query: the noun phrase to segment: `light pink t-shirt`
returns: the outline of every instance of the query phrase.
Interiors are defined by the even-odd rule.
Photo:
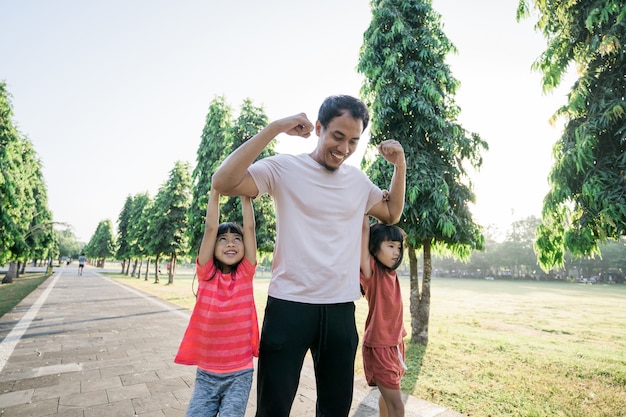
[[[382,199],[382,191],[360,170],[354,166],[343,164],[335,171],[330,171],[319,164],[307,154],[296,155],[280,154],[256,162],[248,169],[259,190],[259,196],[267,193],[273,197],[277,218],[277,235],[275,246],[272,277],[267,294],[278,299],[316,304],[327,304],[349,302],[359,299],[359,272],[361,227],[364,214]]]

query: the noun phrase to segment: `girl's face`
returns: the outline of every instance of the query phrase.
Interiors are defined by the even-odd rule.
[[[241,235],[232,232],[228,232],[217,236],[214,252],[214,257],[225,266],[229,267],[238,264],[243,259],[244,251],[243,239]],[[230,272],[226,270],[223,272]]]
[[[401,254],[401,242],[397,241],[383,241],[381,244],[379,249],[376,254],[378,261],[388,268],[393,269]]]

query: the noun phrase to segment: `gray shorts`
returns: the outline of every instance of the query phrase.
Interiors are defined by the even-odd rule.
[[[218,415],[221,417],[244,417],[251,388],[253,376],[253,369],[247,369],[231,373],[223,374],[219,374],[208,372],[198,368],[196,374],[195,387],[186,412],[186,417],[214,417]]]

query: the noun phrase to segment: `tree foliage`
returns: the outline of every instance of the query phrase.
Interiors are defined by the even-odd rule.
[[[96,260],[96,265],[103,268],[105,260],[112,258],[115,253],[115,242],[113,232],[113,226],[111,220],[107,219],[99,223],[94,234],[83,250],[87,257]]]
[[[189,162],[177,161],[169,176],[167,182],[161,186],[155,198],[148,227],[148,235],[149,241],[147,245],[149,253],[156,257],[155,268],[155,281],[159,281],[158,272],[159,259],[162,254],[169,254],[171,266],[169,273],[168,282],[173,283],[174,274],[177,257],[188,252],[188,241],[186,233],[188,222],[187,214],[191,200],[190,193],[192,183]]]
[[[11,282],[18,270],[15,265],[16,262],[24,262],[31,257],[53,257],[58,251],[58,245],[54,231],[52,215],[47,206],[47,189],[42,173],[41,163],[30,141],[22,136],[15,126],[10,98],[5,82],[0,82],[0,264],[12,263],[4,282]]]
[[[130,219],[131,221],[131,213],[133,205],[133,197],[129,195],[126,199],[123,207],[118,217],[117,238],[117,243],[116,258],[122,260],[130,259],[132,254],[129,236],[131,228]]]
[[[129,213],[128,228],[127,237],[130,248],[130,253],[132,258],[137,258],[147,255],[146,245],[147,245],[150,216],[152,201],[148,193],[141,193],[135,195],[132,200],[132,206]]]
[[[488,146],[478,135],[467,132],[457,121],[460,110],[453,99],[458,84],[445,61],[446,54],[456,51],[441,29],[440,16],[431,9],[430,1],[375,0],[371,3],[372,21],[365,33],[357,70],[366,76],[361,92],[367,104],[372,109],[371,144],[377,144],[386,139],[395,139],[401,142],[405,150],[407,165],[407,197],[404,212],[399,224],[407,233],[407,245],[411,262],[411,294],[412,340],[424,344],[428,341],[428,314],[430,299],[431,247],[450,252],[460,257],[469,257],[471,250],[484,246],[481,228],[473,222],[468,203],[473,202],[474,196],[465,166],[479,167],[482,163],[480,152]],[[389,186],[392,167],[379,157],[368,169],[369,176],[381,187]],[[415,249],[419,248],[424,248],[424,271],[421,294],[418,287]]]
[[[130,251],[130,258],[135,260],[133,271],[133,277],[135,274],[135,269],[138,259],[142,261],[149,256],[148,246],[150,239],[150,233],[149,235],[151,214],[153,202],[148,193],[141,193],[135,195],[132,200],[132,206],[129,214],[127,238]],[[130,265],[127,265],[126,274],[128,275]],[[148,270],[146,265],[146,280]],[[139,276],[140,271],[136,272]],[[149,257],[147,262],[149,263]]]
[[[56,231],[56,235],[58,239],[59,255],[61,257],[65,257],[76,258],[79,256],[82,249],[82,245],[78,242],[76,236],[70,228],[64,228],[64,229]]]
[[[576,65],[578,77],[570,91],[567,104],[558,109],[553,116],[553,121],[561,119],[565,122],[563,134],[553,148],[554,164],[549,175],[550,190],[544,199],[541,223],[535,245],[541,265],[546,270],[562,264],[567,251],[578,258],[598,251],[598,243],[611,239],[618,239],[626,233],[626,77],[626,2],[613,0],[574,1],[554,0],[531,1],[520,0],[517,19],[531,15],[530,4],[538,15],[535,28],[543,34],[547,42],[546,49],[532,66],[543,73],[543,91],[550,91],[560,84],[570,65]]]

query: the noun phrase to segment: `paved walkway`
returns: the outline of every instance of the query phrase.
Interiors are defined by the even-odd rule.
[[[168,417],[183,416],[193,387],[195,367],[174,364],[173,359],[191,312],[167,303],[118,283],[97,273],[95,269],[86,268],[82,276],[77,276],[75,268],[61,267],[43,284],[26,298],[12,312],[0,317],[0,417],[46,416],[81,417],[115,416]],[[315,416],[315,387],[312,366],[309,358],[302,372],[300,387],[290,416]],[[377,416],[378,390],[367,387],[362,378],[355,376],[354,398],[350,416],[359,417]],[[406,397],[406,417],[458,417],[462,415],[413,397]],[[254,417],[256,393],[253,387],[245,417]]]

